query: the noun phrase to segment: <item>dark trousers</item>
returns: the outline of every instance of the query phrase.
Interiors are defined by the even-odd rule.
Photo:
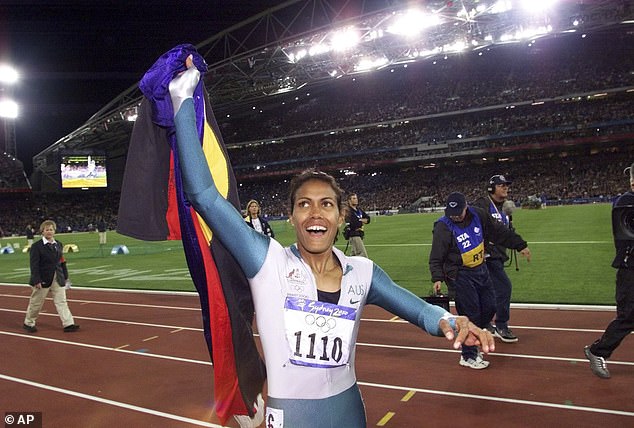
[[[623,339],[631,333],[634,329],[634,269],[626,269],[622,268],[617,271],[616,282],[616,307],[617,312],[616,317],[608,326],[600,339],[596,341],[591,345],[590,350],[593,354],[608,359],[614,350],[619,346]]]
[[[476,326],[483,328],[490,322],[495,312],[495,296],[492,283],[485,263],[475,268],[461,268],[454,283],[456,292],[455,301],[456,309],[459,315],[467,316]],[[474,358],[478,355],[478,350],[476,346],[468,346],[462,345],[462,354],[465,359]]]
[[[487,265],[495,293],[495,324],[497,328],[504,329],[508,328],[508,323],[510,316],[510,305],[512,290],[512,284],[504,268],[504,262],[500,259],[487,259]]]

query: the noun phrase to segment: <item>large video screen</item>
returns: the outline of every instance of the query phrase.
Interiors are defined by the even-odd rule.
[[[63,154],[61,157],[60,167],[61,177],[61,185],[63,189],[68,188],[103,188],[107,187],[107,180],[106,157],[104,154],[96,154]]]

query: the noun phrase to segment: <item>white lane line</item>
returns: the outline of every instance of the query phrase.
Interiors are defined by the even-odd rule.
[[[202,332],[203,328],[186,327],[170,325],[159,324],[120,320],[98,318],[92,317],[74,316],[75,319],[109,323],[161,328],[175,329],[172,332],[183,330],[198,332]],[[551,327],[529,326],[523,326],[513,325],[513,329],[522,330],[560,331],[564,332],[587,333],[603,333],[604,329],[587,329],[571,328]],[[401,319],[376,319],[362,318],[362,321],[369,322],[394,323],[409,323]],[[0,308],[0,312],[4,312],[23,313],[23,310],[8,309]],[[48,313],[43,310],[39,316],[46,316],[57,317],[57,313]]]
[[[204,365],[213,366],[212,362],[171,356],[151,353],[149,352],[137,352],[135,351],[97,345],[89,344],[78,342],[74,342],[44,337],[4,331],[0,331],[0,335],[4,335],[30,339],[34,340],[38,340],[66,345],[82,347],[97,350],[109,351],[144,357],[149,357],[174,361]]]
[[[446,395],[466,398],[485,399],[496,401],[512,403],[548,407],[554,407],[563,409],[615,414],[619,415],[634,416],[634,413],[621,411],[602,409],[598,409],[569,405],[561,405],[550,403],[515,399],[458,393],[382,384],[371,383],[359,381],[359,385],[407,391],[413,391],[441,395]],[[142,353],[121,349],[85,344],[35,336],[31,335],[13,333],[0,331],[1,334],[31,339],[40,340],[101,350],[112,351],[139,356],[152,357],[177,361],[206,365],[213,365],[209,362],[161,355],[148,353]],[[358,346],[365,346],[379,348],[420,351],[455,353],[460,352],[450,349],[444,349],[417,347],[386,345],[382,345],[363,343],[357,343]],[[503,354],[493,353],[489,355],[504,357],[527,358],[542,360],[550,360],[568,362],[587,362],[586,359],[551,357],[543,356],[534,356],[514,354]],[[611,361],[610,365],[627,365],[634,366],[634,362]]]
[[[193,297],[197,297],[198,295],[196,291],[179,291],[159,290],[137,289],[115,288],[91,287],[86,287],[77,285],[72,287],[73,289],[82,291],[97,292],[104,292],[140,294],[146,294],[169,295]],[[22,283],[0,283],[0,286],[28,288],[30,284]],[[26,268],[26,272],[28,273],[28,268]]]
[[[120,352],[136,355],[146,356],[185,362],[208,365],[214,365],[210,362],[183,358],[157,354],[147,353],[141,353],[117,348],[94,345],[77,342],[59,340],[35,335],[9,332],[0,330],[0,334],[31,339],[40,340],[101,350]],[[431,352],[452,353],[457,353],[458,351],[452,349],[408,346],[358,342],[356,346],[402,350]],[[539,360],[588,363],[587,359],[583,358],[551,357],[553,356],[500,353],[493,353],[488,354],[493,356],[532,359]],[[634,366],[634,362],[610,360],[610,365],[615,365]],[[253,334],[257,337],[259,335]]]
[[[430,394],[482,400],[525,405],[554,408],[565,410],[569,410],[599,413],[623,416],[634,416],[634,412],[621,411],[617,410],[571,405],[573,404],[560,404],[536,401],[506,398],[491,396],[460,393],[427,389],[389,385],[375,383],[371,383],[359,381],[358,384],[362,386],[396,390],[407,391],[412,391]]]
[[[165,418],[198,426],[217,428],[223,428],[223,426],[207,422],[185,417],[163,412],[138,406],[113,400],[103,398],[75,391],[35,382],[2,374],[0,374],[0,378],[12,382],[19,383],[33,387],[47,390],[84,399],[121,408]]]
[[[107,305],[122,306],[131,306],[137,308],[167,309],[181,310],[190,311],[201,311],[200,307],[190,307],[174,306],[158,305],[135,303],[116,302],[112,302],[100,300],[94,300],[72,299],[67,298],[67,301],[70,302],[79,303],[83,305],[86,304]],[[24,299],[28,299],[31,297],[25,295],[23,296],[7,294],[0,294],[0,297],[4,297]],[[49,296],[46,300],[53,300]]]
[[[606,311],[613,312],[617,309],[615,305],[593,305],[587,304],[583,305],[573,304],[552,304],[530,303],[511,303],[511,309],[532,309],[555,310],[559,311],[563,310],[584,311]],[[180,292],[153,290],[136,290],[124,289],[92,288],[76,287],[75,290],[86,291],[98,291],[115,293],[140,294],[169,295],[185,296],[195,298],[197,303],[199,302],[197,292]],[[98,304],[158,308],[192,310],[200,310],[200,307],[182,307],[153,305],[116,302],[110,302],[102,300],[86,300],[72,299],[68,301],[74,302],[91,303]],[[0,292],[0,297],[8,297],[26,299],[31,298],[27,295],[1,294]],[[0,287],[4,286],[15,287],[29,287],[25,284],[0,284]],[[450,306],[454,306],[454,302],[450,302]],[[52,301],[52,298],[47,299]]]
[[[139,322],[123,320],[105,319],[101,318],[77,316],[75,314],[72,318],[80,320],[87,320],[99,322],[121,324],[129,325],[150,327],[161,328],[165,328],[177,330],[185,330],[190,331],[201,332],[204,330],[201,328],[188,327],[169,325],[159,324]],[[0,312],[24,313],[24,310],[6,309],[0,307]],[[47,316],[58,317],[57,313],[49,313],[44,311],[40,311],[40,316]]]
[[[550,245],[554,244],[573,245],[583,245],[606,244],[613,245],[612,241],[551,241],[530,241],[530,245],[537,244],[541,244]],[[430,241],[429,243],[407,243],[397,244],[393,243],[383,244],[367,244],[364,246],[375,247],[425,247],[433,245]]]
[[[529,359],[553,361],[574,362],[583,362],[588,363],[587,358],[558,357],[539,355],[500,353],[493,352],[486,355],[503,357],[522,358]],[[357,346],[361,346],[392,349],[416,351],[438,352],[447,353],[459,353],[459,350],[440,348],[433,348],[395,345],[377,344],[357,342]],[[610,365],[617,365],[634,366],[634,362],[609,360]],[[580,352],[582,354],[582,348]]]
[[[203,332],[202,328],[187,327],[149,323],[130,321],[78,316],[74,315],[75,319],[109,323],[121,324],[139,326],[174,329],[172,332],[183,330],[199,332]],[[527,326],[521,326],[513,325],[513,329],[555,331],[585,333],[602,333],[604,329],[585,329],[569,328],[549,327]],[[363,318],[360,320],[367,322],[396,323],[409,323],[401,319],[375,319]],[[8,309],[0,308],[0,312],[24,313],[23,310]],[[39,316],[46,316],[57,317],[57,313],[50,313],[42,311]]]

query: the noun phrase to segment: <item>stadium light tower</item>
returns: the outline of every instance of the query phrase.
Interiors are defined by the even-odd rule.
[[[17,103],[11,99],[11,88],[19,79],[19,74],[12,66],[5,64],[0,64],[0,117],[2,124],[4,148],[4,152],[15,157],[17,156],[14,119],[18,117],[18,113],[19,109]]]

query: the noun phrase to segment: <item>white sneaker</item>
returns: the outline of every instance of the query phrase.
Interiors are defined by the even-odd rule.
[[[485,360],[479,355],[475,358],[476,359],[470,358],[465,360],[463,356],[461,356],[459,363],[462,366],[478,370],[487,368],[489,366],[489,362]]]

